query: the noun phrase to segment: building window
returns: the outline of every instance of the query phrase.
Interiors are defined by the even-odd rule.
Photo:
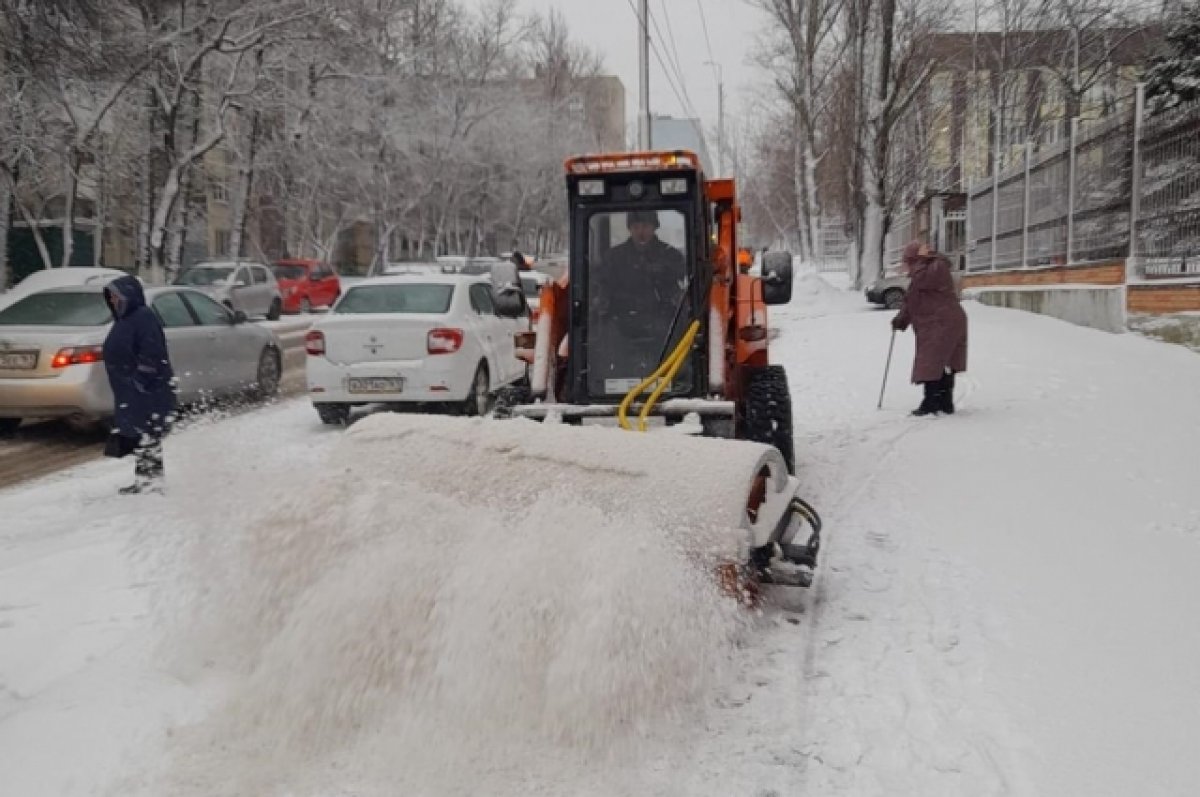
[[[229,199],[227,186],[224,178],[212,180],[210,186],[210,193],[213,200],[222,203],[228,203]]]
[[[228,256],[230,244],[230,230],[216,230],[213,237],[214,249],[210,254],[210,258],[220,258]]]

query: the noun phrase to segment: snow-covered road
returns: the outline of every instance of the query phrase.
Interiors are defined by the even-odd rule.
[[[1200,357],[1181,348],[1087,330],[1037,316],[971,305],[972,371],[961,380],[958,416],[918,421],[906,415],[919,397],[906,380],[912,336],[900,336],[884,411],[875,410],[890,317],[810,277],[801,277],[793,306],[776,311],[776,358],[790,369],[803,480],[827,524],[823,568],[813,593],[758,617],[731,653],[733,668],[703,700],[702,713],[635,754],[600,760],[550,755],[538,766],[471,771],[478,754],[461,748],[453,779],[434,767],[423,780],[409,770],[406,794],[919,795],[1186,795],[1200,782],[1200,760],[1191,750],[1200,730],[1200,622],[1200,494],[1193,485],[1200,421],[1189,409],[1200,388]],[[297,497],[338,475],[327,466],[342,433],[322,428],[303,399],[180,433],[167,443],[171,497],[119,498],[112,493],[128,476],[126,463],[96,462],[0,494],[0,792],[23,795],[160,794],[168,781],[174,794],[393,794],[397,780],[372,780],[366,756],[384,754],[370,743],[316,757],[321,778],[272,775],[270,754],[248,769],[219,762],[254,757],[236,737],[198,750],[188,724],[211,721],[237,690],[237,674],[199,656],[179,656],[173,584],[195,578],[197,548],[221,549],[231,521],[259,484],[263,503],[283,502],[290,481]],[[364,579],[362,601],[378,608],[384,586]],[[319,624],[298,637],[321,649]],[[185,515],[197,522],[182,531],[170,520]],[[330,632],[330,649],[347,640]],[[197,594],[191,581],[178,594]]]

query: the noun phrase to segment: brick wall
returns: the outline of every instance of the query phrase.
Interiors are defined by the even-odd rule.
[[[1132,285],[1127,287],[1127,308],[1130,313],[1163,315],[1183,312],[1200,311],[1200,284],[1185,284],[1187,285],[1155,286]]]
[[[1030,286],[1067,284],[1122,285],[1125,280],[1125,263],[1120,261],[1109,263],[1018,270],[964,275],[963,286],[967,288],[997,287],[1004,286]]]
[[[1120,286],[1125,284],[1126,267],[1123,261],[1106,263],[964,274],[962,282],[964,288],[981,288],[1028,287],[1062,285]],[[1137,284],[1126,286],[1126,311],[1133,314],[1166,315],[1187,312],[1200,312],[1200,279],[1196,283],[1163,285]]]

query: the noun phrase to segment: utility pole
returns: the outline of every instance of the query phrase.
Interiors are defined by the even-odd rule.
[[[723,71],[722,65],[713,61],[705,61],[706,65],[714,66],[717,71],[718,95],[718,176],[725,176],[725,121]]]
[[[649,104],[650,100],[649,61],[649,49],[650,43],[648,23],[649,19],[648,0],[639,0],[638,11],[639,30],[638,34],[639,48],[639,104],[638,131],[638,148],[644,152],[652,148],[651,122]]]

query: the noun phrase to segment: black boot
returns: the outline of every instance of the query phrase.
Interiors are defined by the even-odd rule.
[[[921,417],[937,413],[941,411],[940,381],[923,382],[924,398],[919,407],[911,413],[914,416]]]
[[[940,394],[940,405],[941,411],[947,414],[955,414],[954,400],[955,376],[954,372],[950,372],[945,375],[941,381]]]
[[[163,486],[164,468],[162,442],[161,437],[145,438],[135,452],[135,480],[133,484],[119,489],[119,494],[126,495],[132,495],[146,493],[156,493],[161,495],[164,491]]]

